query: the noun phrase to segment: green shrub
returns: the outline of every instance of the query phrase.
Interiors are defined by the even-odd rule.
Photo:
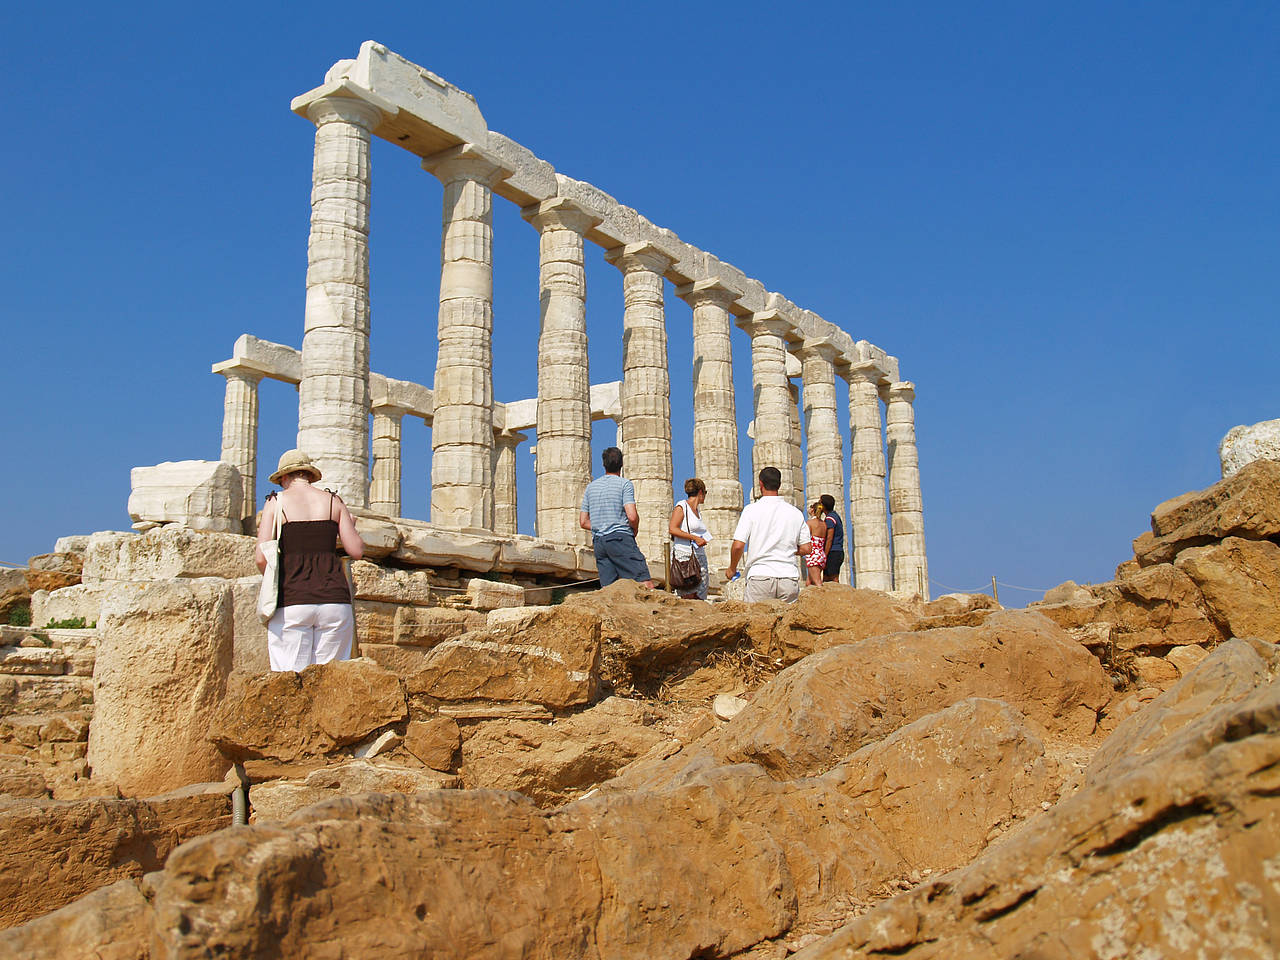
[[[87,626],[91,628],[97,624],[86,625],[86,619],[83,616],[58,620],[51,619],[44,625],[44,629],[85,629]]]
[[[31,611],[30,604],[25,601],[14,606],[10,611],[8,617],[8,625],[25,627],[31,625]]]

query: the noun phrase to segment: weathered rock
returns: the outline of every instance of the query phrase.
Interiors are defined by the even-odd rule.
[[[487,612],[495,609],[520,607],[525,604],[525,589],[517,584],[474,578],[468,581],[466,594],[473,610]]]
[[[1086,957],[1273,957],[1277,901],[1275,873],[1280,851],[1280,687],[1259,662],[1251,668],[1257,686],[1241,698],[1228,690],[1245,686],[1233,672],[1247,658],[1234,641],[1221,647],[1194,673],[1129,722],[1135,731],[1153,723],[1142,714],[1181,704],[1187,712],[1171,725],[1167,713],[1149,728],[1142,753],[1120,767],[1106,759],[1086,786],[961,869],[925,883],[863,914],[834,935],[796,954],[796,960],[850,960],[891,955],[911,958]],[[1131,757],[1131,738],[1115,755]],[[1192,690],[1201,703],[1193,707],[1187,693]]]
[[[322,765],[328,757],[382,729],[406,721],[408,716],[403,685],[394,675],[368,660],[351,660],[311,666],[299,673],[277,672],[260,675],[232,674],[221,704],[209,723],[209,737],[227,759],[245,763],[256,777],[269,776],[273,770]]]
[[[8,616],[13,609],[21,604],[30,602],[32,597],[32,591],[28,584],[25,570],[18,568],[5,568],[0,570],[0,621],[7,622]]]
[[[364,600],[354,600],[353,609],[355,624],[355,634],[363,651],[364,644],[389,644],[393,642],[395,634],[395,622],[398,606],[393,603]]]
[[[395,560],[408,564],[438,567],[449,566],[481,572],[492,570],[499,551],[499,541],[493,537],[437,529],[428,524],[398,519],[396,523],[401,535],[401,542],[392,554]]]
[[[440,771],[451,771],[454,767],[454,761],[461,744],[460,731],[455,719],[443,715],[435,715],[422,720],[411,721],[406,730],[404,746],[407,751],[430,768]]]
[[[223,581],[195,580],[119,586],[104,601],[93,681],[95,711],[89,739],[89,762],[95,774],[117,783],[126,796],[147,796],[224,776],[229,764],[206,738],[212,718],[221,705],[233,657],[233,605],[231,588]]]
[[[984,593],[954,593],[941,596],[921,606],[915,629],[919,630],[958,626],[978,626],[994,613],[1004,608],[992,597]]]
[[[1154,687],[1162,691],[1174,685],[1180,677],[1180,673],[1175,665],[1160,657],[1148,656],[1135,657],[1131,664],[1138,683],[1143,686]]]
[[[774,628],[775,646],[771,652],[779,656],[784,664],[793,663],[811,653],[836,645],[911,630],[917,618],[907,605],[878,590],[859,589],[839,584],[825,584],[819,589],[803,589],[797,602],[785,606]]]
[[[1091,591],[1070,580],[1068,580],[1044,593],[1041,603],[1088,603],[1094,598]]]
[[[428,605],[433,601],[429,574],[421,571],[411,571],[379,566],[361,559],[350,565],[356,600],[379,601],[396,604]]]
[[[362,759],[357,759],[311,771],[302,781],[276,780],[255,784],[250,788],[249,795],[253,823],[286,819],[305,807],[337,798],[374,792],[411,794],[431,790],[456,788],[462,785],[458,777],[425,772],[419,769]]]
[[[1230,477],[1247,464],[1259,459],[1280,460],[1280,420],[1268,420],[1249,425],[1241,425],[1231,428],[1220,442],[1218,450],[1223,478]]]
[[[50,794],[49,785],[40,771],[15,758],[4,760],[4,766],[0,766],[0,797],[31,798],[47,798]]]
[[[80,583],[83,560],[83,553],[52,553],[29,558],[26,579],[31,591],[40,590],[47,590],[51,591]]]
[[[1178,669],[1180,676],[1185,676],[1198,663],[1206,657],[1208,652],[1205,648],[1194,645],[1187,645],[1173,648],[1166,654],[1165,659]]]
[[[718,694],[713,698],[712,709],[718,719],[727,721],[732,719],[740,713],[747,706],[748,701],[736,696],[725,694]]]
[[[200,532],[179,526],[165,526],[143,534],[97,533],[91,536],[82,574],[84,583],[103,581],[145,581],[178,578],[217,577],[231,579],[254,576],[258,573],[254,560],[255,538],[222,532]]]
[[[401,607],[395,613],[393,642],[399,645],[430,648],[445,640],[470,632],[484,630],[492,622],[477,611],[432,607],[433,608]]]
[[[485,701],[537,703],[555,709],[586,704],[595,700],[599,686],[600,628],[598,620],[566,605],[547,609],[520,631],[496,628],[444,641],[430,650],[425,666],[406,681],[411,695],[424,695],[439,701]]]
[[[246,673],[266,673],[271,668],[267,648],[267,629],[259,618],[257,609],[262,577],[255,575],[234,580],[230,583],[233,605],[233,669]]]
[[[86,623],[96,623],[100,618],[102,602],[109,591],[117,585],[99,582],[91,584],[82,583],[52,591],[35,591],[31,598],[32,624],[42,625],[54,621],[63,621],[83,618]]]
[[[556,725],[528,721],[488,722],[462,744],[464,780],[469,787],[517,790],[544,807],[559,804],[612,777],[618,770],[666,738],[653,724],[660,715],[644,703],[613,697]]]
[[[22,923],[64,905],[99,887],[127,878],[137,879],[147,872],[161,868],[170,852],[184,841],[230,825],[229,787],[223,783],[199,785],[145,800],[100,798],[74,801],[34,800],[0,800],[0,927]]]
[[[150,935],[150,905],[134,880],[120,880],[89,894],[81,899],[19,927],[0,931],[0,955],[27,960],[143,960],[148,956]]]
[[[1268,541],[1228,537],[1222,543],[1180,551],[1175,562],[1176,567],[1186,573],[1199,589],[1211,617],[1226,637],[1258,637],[1280,643],[1280,546]]]
[[[128,510],[131,518],[138,525],[177,523],[192,529],[241,534],[243,528],[241,513],[243,505],[242,484],[239,471],[228,462],[188,460],[132,469]]]
[[[1141,537],[1134,544],[1136,559],[1144,566],[1171,561],[1181,550],[1234,536],[1249,539],[1267,539],[1280,535],[1280,461],[1261,459],[1243,466],[1238,472],[1206,489],[1187,493],[1160,504],[1151,514],[1151,538]]]
[[[357,532],[360,536],[364,546],[364,556],[369,559],[380,559],[390,555],[399,547],[402,540],[401,533],[395,524],[383,518],[364,516],[354,513],[353,517]]]
[[[1098,714],[1111,698],[1111,686],[1097,661],[1051,622],[1038,614],[1008,611],[994,615],[979,627],[956,627],[878,637],[821,651],[789,668],[756,692],[752,703],[733,720],[665,759],[643,758],[608,785],[612,790],[679,781],[711,765],[756,762],[776,777],[811,775],[827,770],[842,757],[916,719],[972,696],[1003,700],[1019,709],[1056,738],[1081,739],[1092,734]]]

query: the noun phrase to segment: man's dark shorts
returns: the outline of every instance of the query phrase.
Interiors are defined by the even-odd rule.
[[[593,538],[593,546],[601,587],[606,586],[619,579],[629,579],[641,582],[649,581],[651,577],[645,558],[637,546],[634,535],[628,532],[615,532]]]
[[[833,551],[828,553],[826,563],[824,567],[824,578],[829,578],[833,579],[837,578],[842,567],[845,555],[843,551]]]

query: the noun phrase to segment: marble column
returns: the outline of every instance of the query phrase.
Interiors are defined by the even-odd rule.
[[[368,501],[369,389],[369,344],[370,322],[369,281],[370,136],[383,115],[375,106],[359,100],[331,95],[307,106],[307,115],[316,125],[311,216],[299,401],[297,446],[313,458],[323,473],[325,485],[337,491],[352,507],[365,507]]]
[[[791,453],[791,467],[794,493],[793,502],[798,508],[807,513],[804,465],[802,422],[800,412],[800,391],[798,385],[789,380],[788,389],[790,397],[789,410],[791,433],[790,449]]]
[[[375,406],[373,410],[373,428],[372,437],[373,465],[369,507],[373,512],[390,517],[402,517],[401,454],[402,419],[406,411],[396,406]]]
[[[793,468],[791,409],[793,405],[786,369],[786,342],[784,338],[791,330],[791,325],[774,311],[752,315],[739,321],[740,326],[751,335],[752,371],[754,407],[753,482],[763,468],[770,466],[778,468],[782,478],[779,495],[793,504],[796,499],[796,486]]]
[[[668,522],[673,507],[670,391],[664,304],[664,274],[673,261],[648,243],[635,243],[609,251],[605,257],[623,272],[623,380],[621,390],[620,448],[624,455],[624,475],[634,483],[640,523],[637,542],[652,571],[663,569],[665,545],[669,541]]]
[[[852,430],[852,449],[850,479],[850,516],[846,531],[852,535],[852,554],[856,587],[888,591],[892,589],[892,579],[885,485],[885,455],[878,386],[883,374],[873,361],[863,361],[849,367],[850,415]]]
[[[493,523],[492,246],[492,184],[509,173],[467,143],[424,159],[421,166],[441,180],[444,186],[437,358],[433,390],[431,490],[431,522],[449,528],[491,528]]]
[[[904,381],[890,384],[886,391],[886,425],[888,460],[888,483],[893,549],[894,587],[896,591],[914,593],[927,601],[930,596],[924,534],[922,501],[913,409],[914,383]]]
[[[527,439],[526,435],[516,430],[497,434],[495,438],[493,474],[494,480],[494,513],[493,532],[500,536],[515,536],[518,532],[517,471],[517,446]]]
[[[242,479],[242,496],[241,517],[250,524],[256,514],[256,481],[259,414],[258,385],[264,374],[260,371],[228,361],[227,365],[217,365],[214,369],[226,378],[226,385],[220,459],[236,467]]]
[[[730,305],[742,294],[713,278],[678,287],[676,293],[692,306],[693,352],[693,433],[695,474],[706,483],[707,494],[702,513],[712,538],[707,551],[710,567],[719,572],[727,567],[732,535],[743,506],[743,494],[739,476],[738,432],[736,418],[732,362]]]
[[[555,198],[524,208],[523,215],[540,232],[540,334],[538,348],[538,380],[536,485],[537,536],[563,543],[590,544],[590,533],[577,526],[582,494],[591,477],[591,414],[585,306],[584,232],[599,221],[567,198]]]
[[[811,502],[826,493],[834,499],[837,511],[846,522],[843,448],[837,410],[834,361],[837,355],[835,346],[825,339],[809,339],[804,341],[799,350],[802,368],[804,419],[806,426],[806,499]],[[846,562],[841,574],[850,566]]]

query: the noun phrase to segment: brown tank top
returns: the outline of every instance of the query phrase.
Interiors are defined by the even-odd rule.
[[[279,606],[333,603],[351,604],[350,586],[335,547],[338,536],[338,524],[334,519],[299,521],[289,521],[286,516],[281,528],[280,541],[281,554],[279,600]]]

